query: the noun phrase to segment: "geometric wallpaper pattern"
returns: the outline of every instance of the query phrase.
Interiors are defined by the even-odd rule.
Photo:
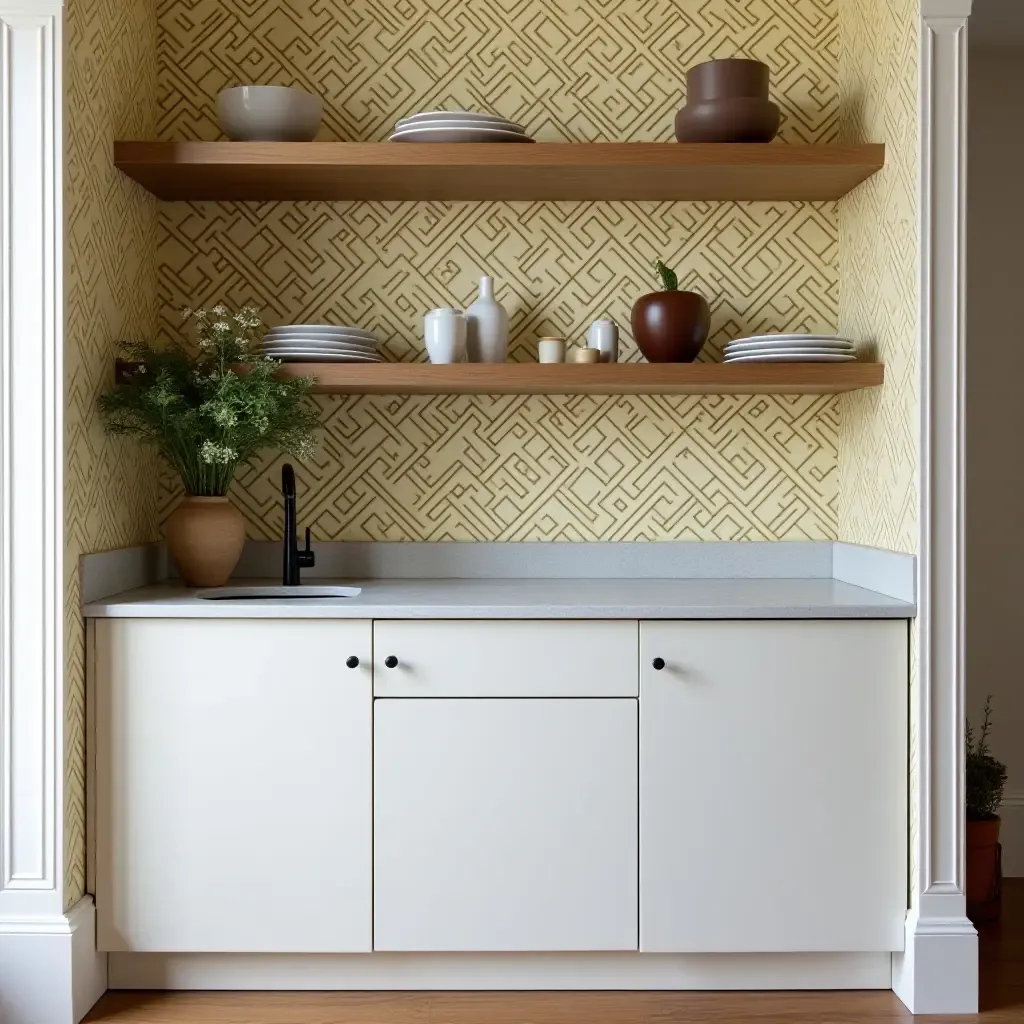
[[[423,360],[422,315],[433,306],[469,304],[481,273],[492,273],[511,316],[512,360],[533,360],[536,337],[554,332],[579,339],[593,319],[610,315],[624,331],[624,358],[639,359],[628,332],[634,298],[656,287],[651,267],[657,257],[677,267],[682,285],[706,294],[713,308],[713,337],[703,358],[719,358],[723,341],[753,330],[836,330],[839,312],[838,209],[835,203],[348,203],[162,204],[159,211],[158,278],[161,334],[177,333],[181,305],[254,302],[269,323],[338,319],[376,330],[391,360]],[[217,139],[215,96],[222,87],[244,81],[300,84],[325,98],[324,139],[382,139],[399,116],[436,105],[486,107],[521,121],[541,140],[661,140],[671,138],[673,116],[685,97],[685,68],[713,56],[745,54],[770,63],[786,142],[835,142],[839,128],[837,0],[693,0],[424,0],[297,3],[278,0],[226,5],[215,0],[160,0],[158,46],[159,136]],[[442,540],[831,539],[838,523],[838,398],[466,397],[415,398],[319,398],[328,425],[317,458],[299,470],[304,518],[319,539]],[[279,536],[278,464],[269,460],[240,475],[233,495],[254,537]],[[176,497],[175,482],[165,474],[160,513],[166,514]]]
[[[886,367],[886,385],[841,397],[839,537],[843,540],[908,552],[917,551],[918,313],[918,0],[857,0],[842,7],[841,136],[847,142],[877,141],[887,143],[885,168],[840,201],[840,328]]]
[[[913,553],[918,552],[918,158],[918,104],[919,0],[858,0],[843,5],[840,20],[842,44],[840,79],[842,101],[841,132],[844,142],[879,141],[887,143],[886,167],[840,202],[840,327],[845,333],[886,366],[885,387],[841,396],[839,535],[841,540]],[[918,866],[914,857],[918,825],[916,800],[910,799],[910,899],[916,900]],[[915,794],[918,783],[918,741],[915,715],[910,715],[908,789]],[[911,621],[910,703],[913,708],[918,700],[917,621]]]
[[[469,304],[482,271],[494,272],[511,316],[512,360],[535,360],[535,338],[552,332],[580,339],[592,319],[607,314],[624,327],[623,359],[640,358],[627,333],[632,299],[653,287],[649,270],[658,255],[679,268],[683,284],[713,298],[713,337],[703,357],[719,359],[722,340],[756,329],[835,329],[838,296],[835,204],[530,203],[511,204],[163,204],[160,209],[159,280],[162,331],[168,338],[180,330],[180,304],[253,301],[271,323],[337,320],[376,329],[389,360],[422,360],[421,314],[434,305]],[[320,399],[327,425],[317,456],[300,470],[303,516],[318,538],[336,540],[604,540],[833,538],[836,530],[838,403],[834,397],[443,397],[416,399],[370,397]],[[254,537],[280,536],[279,468],[271,461],[242,476],[234,495]],[[174,494],[164,489],[164,510]]]
[[[111,363],[119,339],[152,336],[156,328],[156,202],[112,167],[111,140],[121,137],[151,137],[155,129],[155,14],[150,0],[69,0],[65,11],[68,43],[65,198],[67,223],[65,383],[65,667],[64,900],[70,908],[85,891],[85,691],[84,626],[81,618],[78,561],[80,554],[146,542],[157,538],[155,466],[138,448],[104,437],[96,412],[96,397],[112,383]]]

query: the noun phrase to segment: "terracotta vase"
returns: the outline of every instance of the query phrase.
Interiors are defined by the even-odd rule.
[[[245,526],[242,516],[226,497],[206,497],[186,496],[168,518],[166,525],[166,537],[169,551],[176,563],[183,579],[189,585],[199,587],[223,586],[229,579],[241,555],[245,539]]]
[[[687,103],[677,114],[675,122],[676,139],[680,142],[721,143],[767,143],[774,139],[780,127],[781,115],[778,106],[769,99],[770,69],[762,62],[745,59],[710,60],[687,71]]]
[[[1000,818],[988,820],[974,821],[968,820],[966,824],[966,898],[968,915],[973,922],[996,921],[1000,915],[1000,859],[999,842]]]
[[[710,311],[707,301],[697,293],[682,291],[659,291],[642,296],[633,306],[631,318],[632,331],[638,348],[649,362],[694,362],[707,340],[710,328]]]

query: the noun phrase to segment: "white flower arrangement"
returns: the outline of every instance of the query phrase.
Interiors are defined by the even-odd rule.
[[[100,410],[108,433],[128,435],[154,447],[178,472],[189,495],[224,496],[238,467],[251,461],[262,449],[273,448],[300,459],[308,459],[315,451],[314,430],[320,425],[318,412],[307,397],[314,383],[311,378],[280,380],[276,375],[281,363],[258,354],[264,328],[258,310],[248,305],[232,315],[223,304],[210,309],[184,309],[183,320],[193,324],[199,352],[197,357],[177,343],[162,349],[144,343],[125,346],[126,354],[137,366],[122,385],[100,398]]]

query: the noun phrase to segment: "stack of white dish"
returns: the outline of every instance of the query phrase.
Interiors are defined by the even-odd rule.
[[[773,334],[744,338],[729,343],[725,348],[725,363],[777,362],[847,362],[856,360],[856,351],[852,342],[834,335],[803,334]]]
[[[377,340],[373,334],[355,327],[328,325],[295,325],[272,328],[266,335],[263,342],[263,355],[286,362],[357,362],[366,363],[382,361],[377,353]]]
[[[527,136],[524,127],[496,115],[464,111],[430,111],[416,114],[397,122],[389,141],[414,142],[500,142],[529,143],[535,141]]]

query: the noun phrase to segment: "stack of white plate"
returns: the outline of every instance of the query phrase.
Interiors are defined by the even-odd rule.
[[[803,334],[772,334],[741,339],[729,343],[725,348],[725,363],[777,362],[847,362],[856,360],[856,351],[852,342],[834,335]]]
[[[425,143],[430,142],[500,142],[529,143],[535,141],[527,136],[523,126],[491,114],[462,111],[433,111],[415,114],[398,122],[389,141]]]
[[[287,362],[382,362],[377,353],[377,340],[373,334],[355,327],[328,325],[294,325],[272,328],[266,335],[263,342],[264,355]]]

